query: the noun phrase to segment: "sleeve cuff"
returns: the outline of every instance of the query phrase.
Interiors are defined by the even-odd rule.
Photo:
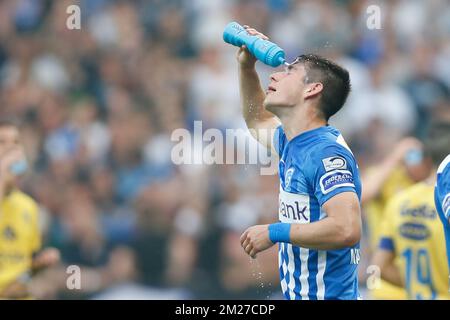
[[[394,243],[392,239],[393,238],[386,237],[382,237],[379,244],[379,248],[384,250],[391,251],[395,251]]]

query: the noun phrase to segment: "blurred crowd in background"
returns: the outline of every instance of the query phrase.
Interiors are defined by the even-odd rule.
[[[346,105],[331,123],[341,130],[357,158],[361,171],[382,160],[402,137],[412,135],[421,138],[433,117],[448,117],[450,113],[450,3],[446,0],[337,1],[299,0],[131,0],[127,1],[97,0],[9,0],[0,2],[0,115],[21,119],[23,140],[32,170],[21,180],[22,188],[36,199],[40,205],[44,245],[58,248],[63,256],[61,265],[43,272],[33,281],[37,297],[71,299],[146,298],[150,299],[281,298],[277,266],[277,248],[273,247],[253,261],[240,248],[239,236],[249,225],[274,222],[277,218],[278,176],[260,176],[258,165],[173,165],[171,133],[178,128],[192,129],[194,120],[203,120],[203,128],[246,128],[240,110],[235,48],[222,41],[222,30],[230,20],[249,25],[264,33],[283,48],[290,60],[303,53],[319,53],[337,61],[350,70],[352,92]],[[69,265],[79,265],[82,271],[82,290],[67,290],[65,267]],[[81,7],[81,30],[68,30],[66,8],[73,4]],[[381,7],[381,30],[367,28],[367,7],[373,3]],[[267,85],[272,69],[257,63],[263,84]],[[365,285],[365,271],[361,270],[361,287]]]

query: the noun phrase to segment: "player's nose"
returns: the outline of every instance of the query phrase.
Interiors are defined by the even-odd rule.
[[[271,73],[270,80],[275,81],[275,82],[279,80],[282,73],[283,72],[276,72],[272,74]]]

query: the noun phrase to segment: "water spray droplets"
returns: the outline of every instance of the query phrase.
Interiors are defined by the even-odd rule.
[[[267,290],[264,282],[263,279],[263,274],[260,269],[260,265],[257,259],[251,259],[252,271],[252,277],[254,277],[257,281],[259,283],[256,292],[258,296],[260,294],[260,290]],[[271,291],[272,290],[268,289],[268,293],[266,297],[269,301],[270,297]],[[270,283],[266,286],[271,289],[271,283]]]

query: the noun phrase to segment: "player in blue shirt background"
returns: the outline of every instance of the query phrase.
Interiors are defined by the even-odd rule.
[[[258,141],[278,154],[280,158],[279,167],[280,184],[279,207],[279,222],[268,225],[259,225],[248,228],[241,236],[241,245],[251,257],[275,244],[279,243],[279,268],[282,290],[286,299],[355,299],[359,297],[358,291],[357,268],[360,258],[359,243],[361,235],[361,213],[360,206],[361,186],[358,168],[354,157],[338,130],[328,125],[328,119],[342,108],[350,91],[350,78],[346,70],[330,61],[315,55],[304,55],[299,57],[285,70],[272,74],[270,85],[265,93],[262,88],[255,67],[256,60],[243,46],[238,53],[240,89],[244,118],[251,133]],[[267,37],[252,28],[246,27],[248,33],[267,39]],[[264,134],[269,130],[272,134]]]
[[[437,179],[435,189],[435,203],[437,211],[442,222],[443,223],[446,242],[447,258],[449,267],[450,269],[450,153],[442,162],[438,168],[437,173]],[[450,149],[450,136],[440,137],[441,139],[448,149]],[[439,126],[445,126],[449,127],[450,123],[440,123]]]

